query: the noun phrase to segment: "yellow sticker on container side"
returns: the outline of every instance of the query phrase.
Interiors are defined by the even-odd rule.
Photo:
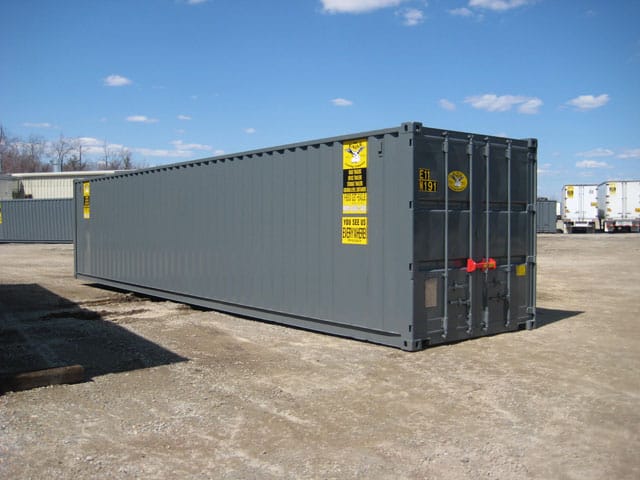
[[[566,198],[573,198],[574,194],[574,190],[573,186],[567,186],[566,189]]]
[[[527,268],[526,269],[526,264],[518,264],[520,265],[516,265],[516,276],[526,276],[526,272]]]
[[[0,224],[2,224],[2,206],[0,203]]]
[[[368,222],[367,217],[342,217],[342,244],[363,245],[368,245]]]
[[[609,189],[609,193],[612,194],[616,194],[616,189],[617,191],[616,185],[615,183],[612,183],[608,184]]]
[[[360,168],[367,168],[368,143],[366,139],[357,139],[359,140],[345,141],[343,144],[343,168],[344,170]]]
[[[367,214],[367,192],[363,193],[343,193],[343,214]]]
[[[461,192],[466,189],[468,184],[468,180],[466,176],[463,172],[453,170],[448,175],[448,188],[455,192]]]
[[[83,182],[83,218],[85,219],[89,219],[90,217],[90,182]]]

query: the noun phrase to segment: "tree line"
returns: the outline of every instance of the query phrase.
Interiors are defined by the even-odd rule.
[[[18,136],[10,136],[4,127],[0,124],[0,173],[16,173],[47,172],[54,171],[56,165],[61,167],[61,171],[112,170],[124,170],[138,168],[134,164],[131,151],[125,147],[113,147],[106,142],[99,148],[100,152],[96,154],[96,147],[92,146],[90,155],[88,151],[90,147],[83,144],[82,139],[66,137],[62,135],[55,141],[49,141],[38,135],[29,135],[26,139]]]

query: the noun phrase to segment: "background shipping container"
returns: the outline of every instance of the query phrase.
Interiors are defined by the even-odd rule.
[[[598,208],[597,185],[575,184],[577,185],[566,185],[562,187],[561,205],[562,219],[565,233],[571,233],[581,231],[591,233],[595,232],[598,225]]]
[[[598,188],[598,214],[605,232],[625,231],[634,232],[640,232],[640,181],[610,181],[599,184]]]
[[[27,199],[0,200],[0,242],[41,243],[72,243],[74,235],[74,204],[73,199],[47,199],[43,200]]]
[[[75,182],[75,270],[77,278],[219,310],[413,350],[440,343],[535,326],[535,210],[537,140],[518,140],[425,128],[419,123],[405,123],[399,127],[251,151]]]
[[[536,217],[537,233],[557,233],[557,210],[558,202],[544,198],[539,198],[536,203]]]

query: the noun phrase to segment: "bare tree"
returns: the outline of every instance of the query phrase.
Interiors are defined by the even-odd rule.
[[[41,137],[33,135],[26,141],[18,137],[9,137],[5,129],[0,126],[0,172],[9,173],[48,171],[48,166],[42,163],[42,159],[45,149],[45,140]]]
[[[83,161],[83,147],[82,143],[80,139],[72,139],[68,141],[71,148],[69,152],[69,156],[63,164],[63,171],[81,171],[86,170],[88,166],[86,159],[86,157]]]
[[[4,154],[6,146],[6,136],[7,136],[3,125],[0,124],[0,173],[4,172]]]
[[[71,154],[75,147],[70,139],[66,138],[61,134],[58,140],[50,144],[49,150],[49,154],[52,159],[52,163],[59,168],[60,172],[65,163],[67,156]]]
[[[113,170],[121,168],[118,162],[116,157],[116,153],[112,147],[108,143],[105,138],[103,146],[103,154],[102,159],[98,164],[103,164],[105,169],[109,170],[113,169]]]
[[[121,163],[123,169],[130,170],[136,168],[133,164],[132,155],[131,151],[125,147],[121,147],[119,154],[119,159]]]

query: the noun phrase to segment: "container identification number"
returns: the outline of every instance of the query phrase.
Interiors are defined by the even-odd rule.
[[[432,180],[431,177],[430,169],[424,168],[419,168],[418,173],[418,188],[420,192],[424,192],[433,193],[438,191],[438,183],[436,180]]]

